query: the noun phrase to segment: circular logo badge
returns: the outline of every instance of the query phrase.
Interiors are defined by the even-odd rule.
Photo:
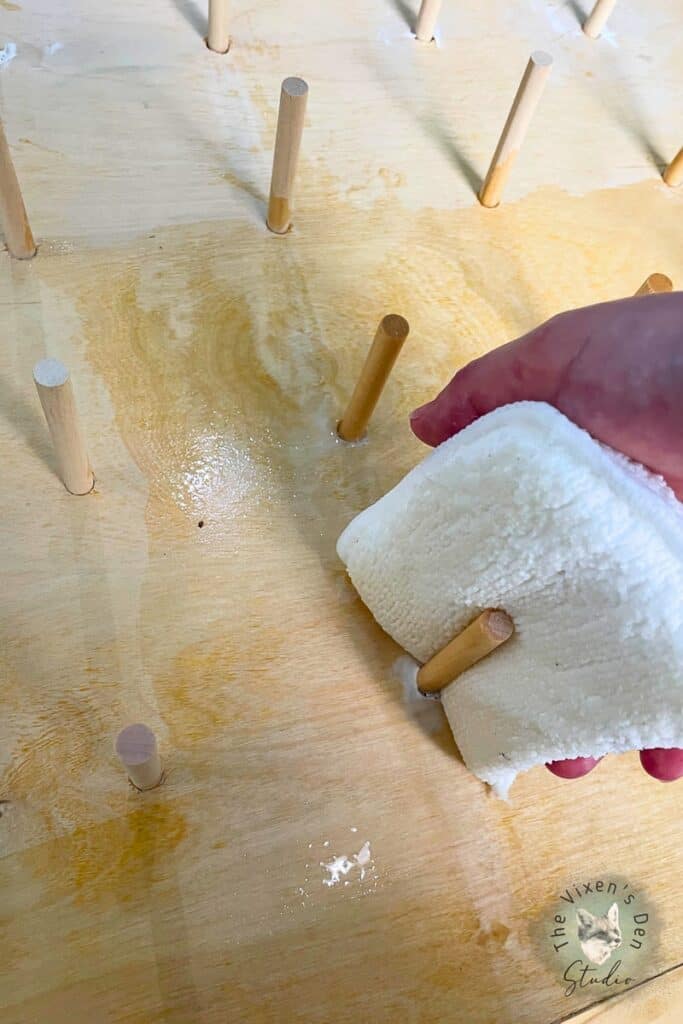
[[[567,997],[591,994],[597,999],[623,991],[647,977],[647,965],[655,945],[656,921],[653,909],[642,892],[620,876],[606,876],[569,884],[557,897],[542,919],[542,940],[546,961],[550,964]]]

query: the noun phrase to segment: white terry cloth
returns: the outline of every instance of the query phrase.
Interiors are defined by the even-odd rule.
[[[649,747],[683,747],[683,508],[662,479],[599,443],[546,403],[524,402],[503,407],[484,417],[433,451],[387,495],[355,518],[340,537],[337,549],[357,590],[381,626],[419,661],[425,662],[486,607],[502,608],[514,618],[516,635],[444,690],[441,697],[456,741],[469,768],[504,796],[519,772],[548,761]]]

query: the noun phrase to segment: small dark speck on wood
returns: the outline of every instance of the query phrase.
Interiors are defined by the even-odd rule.
[[[201,528],[204,526],[204,521],[202,520],[201,519],[198,523],[198,527]]]

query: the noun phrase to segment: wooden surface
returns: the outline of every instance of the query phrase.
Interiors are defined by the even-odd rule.
[[[33,262],[0,260],[0,419],[3,582],[0,721],[2,949],[0,1016],[3,1024],[214,1022],[548,1024],[589,1007],[605,994],[586,989],[569,998],[550,959],[547,916],[568,884],[614,874],[644,893],[657,912],[637,981],[671,972],[587,1013],[584,1021],[662,1021],[682,992],[683,862],[680,785],[662,786],[641,772],[636,754],[607,758],[587,779],[565,784],[539,768],[518,780],[509,805],[491,797],[462,767],[438,705],[406,703],[392,668],[400,652],[375,626],[347,583],[333,547],[349,518],[397,481],[423,454],[405,418],[459,366],[564,308],[633,293],[651,271],[683,281],[680,239],[683,195],[662,183],[661,170],[678,146],[680,4],[618,4],[600,41],[585,38],[574,5],[495,1],[485,18],[476,5],[443,5],[436,45],[418,45],[410,32],[418,4],[380,0],[312,5],[305,23],[284,3],[232,3],[230,54],[207,51],[205,7],[187,0],[15,0],[1,0],[2,27],[18,56],[0,68],[0,110],[40,249]],[[98,486],[90,497],[74,499],[61,486],[31,375],[32,365],[46,355],[62,358],[71,371]],[[535,47],[554,53],[554,72],[499,209],[483,210],[475,199],[520,69]],[[280,81],[301,74],[311,85],[293,232],[280,239],[266,230],[265,215]],[[340,445],[333,432],[379,319],[389,308],[402,311],[412,329],[362,446]],[[140,794],[127,785],[112,746],[121,727],[145,721],[157,735],[167,778],[159,789]]]

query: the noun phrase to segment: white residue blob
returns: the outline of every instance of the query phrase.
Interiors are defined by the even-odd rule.
[[[17,47],[15,43],[11,42],[7,42],[4,47],[0,51],[0,66],[8,63],[16,57],[17,51]]]
[[[64,44],[58,41],[53,41],[43,47],[43,56],[51,56],[58,52],[64,48]]]
[[[328,872],[328,877],[323,879],[323,884],[329,887],[336,885],[346,876],[355,869],[359,869],[359,877],[361,881],[365,878],[366,872],[372,861],[372,855],[370,842],[366,841],[358,852],[349,858],[345,853],[334,858],[329,862],[320,862],[320,866]]]
[[[331,887],[339,883],[342,877],[348,874],[354,866],[354,863],[347,858],[345,854],[341,856],[333,858],[329,863],[320,862],[320,866],[324,868],[329,873],[329,877],[323,879],[323,885]]]
[[[370,863],[372,859],[371,849],[369,841],[366,841],[359,852],[353,856],[360,869],[360,876],[361,882],[365,877],[365,869]]]
[[[371,849],[370,842],[366,841],[359,852],[354,856],[357,863],[362,866],[366,866],[371,860]]]

